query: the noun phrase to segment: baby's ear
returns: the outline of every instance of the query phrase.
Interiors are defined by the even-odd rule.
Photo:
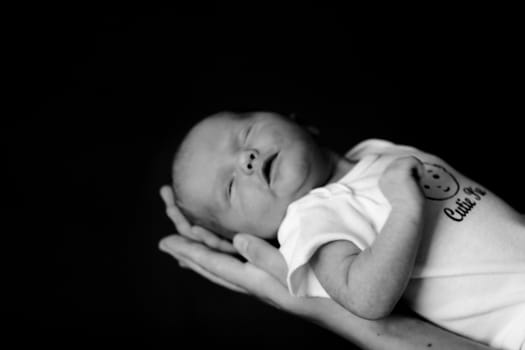
[[[312,125],[308,125],[304,123],[303,123],[297,118],[297,114],[294,112],[288,115],[289,118],[294,122],[306,129],[309,133],[315,137],[319,136],[320,134],[320,129]]]

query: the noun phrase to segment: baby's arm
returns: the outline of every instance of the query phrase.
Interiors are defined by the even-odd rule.
[[[422,224],[423,197],[417,181],[418,174],[422,173],[422,164],[413,156],[395,160],[385,171],[380,181],[380,187],[392,206],[391,212],[382,230],[370,248],[360,251],[353,243],[346,241],[337,241],[329,243],[319,248],[311,261],[311,265],[321,284],[332,298],[354,314],[367,319],[377,319],[387,316],[392,310],[401,297],[409,281],[420,242],[420,228]]]

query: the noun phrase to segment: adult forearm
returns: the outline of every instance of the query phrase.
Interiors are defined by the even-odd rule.
[[[378,321],[381,332],[375,334],[382,335],[388,339],[388,344],[384,349],[399,349],[407,350],[418,349],[449,350],[484,350],[493,349],[488,346],[447,331],[423,320],[413,317],[405,315],[392,315],[382,320]],[[382,347],[375,347],[373,346],[369,349],[383,349]]]
[[[373,321],[360,318],[329,299],[319,298],[303,299],[302,310],[305,312],[298,312],[299,316],[304,317],[349,341],[364,350],[418,350],[422,349],[445,350],[489,350],[488,346],[481,344],[447,331],[418,318],[402,314],[393,314],[381,320]]]

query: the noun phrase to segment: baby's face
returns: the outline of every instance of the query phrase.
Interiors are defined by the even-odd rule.
[[[183,194],[181,199],[185,207],[202,215],[212,215],[219,225],[233,232],[251,233],[263,238],[273,238],[285,214],[288,205],[314,188],[323,185],[328,179],[332,165],[326,152],[320,148],[306,130],[289,120],[277,114],[265,112],[259,112],[243,118],[231,113],[226,112],[208,118],[196,125],[190,132],[186,140],[187,152],[183,162],[182,188]]]

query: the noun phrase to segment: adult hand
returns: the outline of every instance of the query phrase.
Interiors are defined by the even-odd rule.
[[[170,254],[176,258],[181,266],[191,269],[215,283],[235,291],[254,295],[280,308],[284,308],[286,303],[292,300],[285,286],[286,270],[286,264],[281,254],[267,242],[247,234],[237,234],[234,239],[235,246],[211,232],[199,226],[192,226],[176,206],[172,189],[168,186],[163,186],[160,191],[161,196],[166,206],[166,212],[180,235],[172,235],[164,238],[159,245],[160,249]],[[243,262],[232,255],[234,253],[239,253],[248,258],[248,262]],[[255,259],[260,267],[249,262]],[[259,260],[258,257],[265,257]]]
[[[176,258],[182,267],[189,268],[215,283],[235,291],[253,295],[281,309],[285,309],[291,312],[297,312],[301,310],[292,310],[295,299],[289,294],[284,282],[286,277],[286,266],[283,258],[277,250],[268,243],[248,234],[239,234],[235,236],[234,243],[237,248],[238,252],[250,260],[244,262],[230,254],[226,254],[210,248],[201,243],[189,239],[180,235],[173,235],[163,238],[159,245],[160,249]],[[255,259],[260,266],[250,263]]]
[[[236,251],[232,244],[228,241],[218,237],[218,236],[208,230],[196,225],[192,226],[183,215],[176,205],[172,188],[167,185],[160,188],[160,194],[166,206],[166,213],[173,223],[178,233],[194,241],[201,242],[207,246],[214,249],[228,253],[235,253]]]
[[[217,236],[208,231],[203,235],[191,236],[193,229],[172,201],[164,199],[167,205],[173,205],[173,208],[167,208],[169,217],[173,220],[181,235],[171,235],[161,240],[159,245],[160,249],[176,258],[183,267],[189,268],[215,283],[235,291],[250,294],[278,308],[305,318],[337,334],[364,349],[401,349],[405,350],[420,349],[456,349],[475,350],[490,349],[488,347],[453,334],[414,317],[403,315],[392,315],[384,319],[376,321],[365,320],[352,314],[330,299],[324,298],[304,298],[294,297],[289,294],[285,281],[287,269],[284,259],[278,250],[265,241],[248,234],[239,234],[234,237],[233,246],[224,245]],[[248,260],[244,262],[232,255],[232,249]],[[163,199],[168,193],[163,190]]]

